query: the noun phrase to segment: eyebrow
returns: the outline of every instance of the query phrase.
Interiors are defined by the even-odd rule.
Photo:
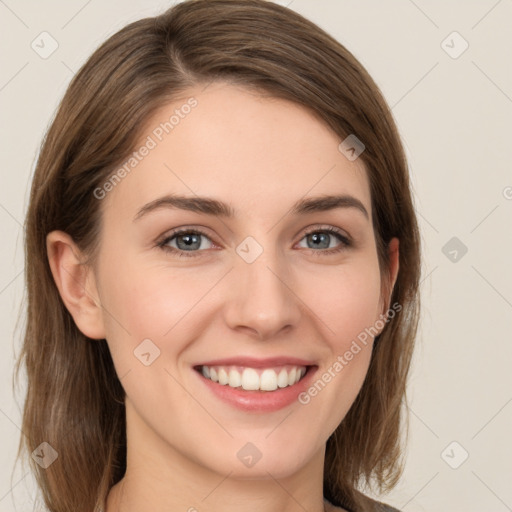
[[[187,196],[173,194],[169,194],[148,203],[141,208],[134,218],[134,222],[151,212],[166,208],[174,208],[226,218],[234,218],[236,212],[231,206],[223,202],[209,197]],[[369,215],[367,210],[361,201],[352,195],[345,194],[341,195],[326,195],[315,197],[304,198],[297,201],[290,210],[293,215],[304,215],[310,213],[327,211],[340,208],[353,208],[360,212],[369,220]]]

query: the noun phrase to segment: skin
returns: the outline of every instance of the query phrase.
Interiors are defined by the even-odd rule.
[[[68,235],[58,230],[47,235],[48,254],[56,284],[79,329],[90,338],[107,340],[118,375],[126,392],[128,453],[126,475],[109,493],[106,512],[151,510],[276,512],[340,510],[323,501],[322,483],[326,441],[347,413],[361,387],[369,367],[372,339],[307,406],[297,402],[277,412],[255,414],[235,409],[210,393],[191,368],[197,362],[235,355],[266,357],[285,355],[310,359],[318,364],[317,376],[326,371],[366,327],[373,326],[387,308],[390,296],[384,296],[372,223],[356,208],[343,208],[297,216],[287,214],[297,199],[325,194],[348,193],[360,199],[371,217],[371,199],[367,174],[360,158],[351,162],[337,149],[341,139],[303,107],[287,101],[263,96],[223,82],[191,89],[179,100],[161,108],[142,131],[141,142],[192,95],[199,103],[100,203],[103,217],[100,250],[95,268],[79,265],[83,257]],[[140,207],[167,193],[207,196],[227,202],[238,212],[234,220],[166,207],[133,221]],[[207,233],[193,257],[178,257],[155,245],[176,227],[199,228]],[[354,242],[336,254],[324,254],[304,232],[317,232],[332,225]],[[264,248],[262,254],[250,265],[236,253],[236,247],[250,235]],[[160,356],[146,367],[132,352],[147,337],[160,349]],[[235,455],[249,441],[263,454],[260,460],[249,469]],[[398,270],[398,239],[389,245],[391,265],[387,283],[393,287]],[[330,234],[329,249],[343,244]],[[169,244],[176,249],[186,245],[175,238]]]

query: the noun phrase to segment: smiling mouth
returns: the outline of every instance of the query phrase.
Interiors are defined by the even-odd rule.
[[[269,392],[293,386],[303,379],[312,366],[287,365],[269,368],[257,368],[234,366],[211,366],[201,365],[193,368],[197,371],[205,378],[210,380],[218,384],[228,386],[232,388],[249,391],[260,391]]]

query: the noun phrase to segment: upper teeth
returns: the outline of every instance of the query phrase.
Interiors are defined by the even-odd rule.
[[[270,368],[265,369],[243,368],[231,366],[222,366],[210,367],[202,365],[202,372],[203,376],[215,382],[235,388],[241,387],[245,390],[254,390],[271,391],[293,385],[303,377],[306,372],[306,367],[302,366],[287,366],[276,369]]]

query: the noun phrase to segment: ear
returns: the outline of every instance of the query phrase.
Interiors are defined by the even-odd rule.
[[[399,239],[395,237],[391,239],[388,245],[388,254],[389,266],[388,273],[384,289],[384,309],[382,312],[383,316],[387,317],[387,313],[390,307],[391,298],[398,274],[399,268]]]
[[[66,307],[72,316],[79,330],[89,338],[98,339],[105,339],[105,332],[102,311],[94,274],[92,268],[82,263],[83,259],[80,251],[70,236],[62,231],[52,231],[46,237],[47,253],[52,274],[61,297]]]

